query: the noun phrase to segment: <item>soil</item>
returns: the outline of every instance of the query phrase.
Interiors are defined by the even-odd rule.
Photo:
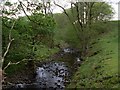
[[[5,81],[6,82],[15,83],[13,84],[21,83],[25,83],[29,84],[33,82],[34,80],[34,72],[32,72],[29,68],[25,68],[27,69],[21,70],[19,71],[10,76],[7,77]]]

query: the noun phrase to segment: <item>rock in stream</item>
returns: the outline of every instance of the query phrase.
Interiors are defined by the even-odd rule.
[[[18,89],[26,88],[28,90],[31,88],[34,88],[36,90],[41,90],[43,88],[49,88],[64,89],[65,87],[65,83],[69,77],[69,71],[66,65],[64,64],[66,63],[60,62],[51,62],[47,63],[43,63],[45,64],[39,66],[36,70],[36,78],[35,76],[36,81],[35,82],[31,84],[27,84],[23,83],[24,84],[19,83],[19,84],[12,85],[8,88],[2,90],[14,90],[12,89],[20,90]]]
[[[77,66],[77,64],[81,63],[81,57],[80,59],[78,50],[75,50],[71,48],[65,48],[61,51],[60,56],[64,58],[65,58],[65,60],[69,63],[70,63],[72,64],[68,64],[70,65],[68,67],[67,65],[64,61],[62,62],[57,62],[60,60],[56,61],[52,61],[48,62],[40,63],[36,69],[35,81],[33,81],[33,83],[28,84],[24,83],[20,83],[8,86],[7,87],[7,88],[2,89],[5,90],[21,90],[23,88],[26,90],[30,90],[32,87],[32,90],[34,89],[35,90],[41,90],[41,89],[43,90],[43,88],[46,89],[44,88],[48,89],[53,88],[58,90],[58,89],[60,90],[65,88],[67,82],[68,84],[69,82],[69,81],[71,74],[72,71],[69,69],[71,69],[70,67],[72,66],[74,69],[74,65]],[[70,62],[72,61],[72,63]]]

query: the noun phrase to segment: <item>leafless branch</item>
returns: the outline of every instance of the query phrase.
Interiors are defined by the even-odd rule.
[[[54,0],[54,4],[59,7],[63,9],[64,13],[70,18],[64,7],[63,7],[60,5],[56,3],[55,2]]]
[[[65,14],[66,15],[73,26],[75,30],[77,33],[78,38],[80,39],[80,37],[77,29],[76,28],[75,24],[74,23],[71,19],[69,15],[66,11],[65,8],[60,5],[56,3],[55,2],[54,0],[54,4],[59,7],[62,8]]]
[[[83,26],[81,20],[80,22],[80,18],[79,15],[80,17],[79,13],[80,11],[79,10],[78,3],[76,3],[76,8],[77,14],[78,22],[80,26],[82,31],[83,31]]]
[[[16,21],[14,21],[12,26],[11,27],[9,34],[9,42],[7,46],[7,48],[4,54],[3,53],[2,62],[3,64],[4,60],[4,59],[9,51],[11,44],[14,39],[15,38],[11,38],[11,32],[14,26]]]
[[[10,61],[4,68],[3,70],[7,69],[10,65],[16,65],[20,63],[20,61],[15,63],[13,63]]]
[[[4,68],[3,70],[7,69],[10,65],[15,65],[19,64],[24,61],[30,61],[34,59],[24,59],[20,61],[14,63],[10,61]]]
[[[24,13],[27,17],[29,20],[38,25],[39,25],[36,21],[32,20],[27,14],[23,6],[23,5],[26,6],[20,1],[19,0],[20,6],[21,6]]]
[[[19,1],[20,5],[21,6],[24,13],[30,21],[32,21],[28,15],[27,14],[22,5],[22,3],[23,2]]]

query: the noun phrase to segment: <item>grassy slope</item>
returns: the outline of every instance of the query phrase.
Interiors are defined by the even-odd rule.
[[[68,86],[68,88],[93,88],[93,87],[97,88],[101,88],[114,87],[114,88],[118,87],[118,35],[117,22],[113,22],[112,30],[111,30],[107,33],[102,34],[99,38],[100,39],[96,38],[96,43],[91,45],[92,49],[91,47],[89,54],[91,52],[100,51],[99,53],[93,56],[87,57],[87,58],[84,63],[82,63],[81,67],[79,67],[78,71],[76,73],[73,78],[71,83]]]

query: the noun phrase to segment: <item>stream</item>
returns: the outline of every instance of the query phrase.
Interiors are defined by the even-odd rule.
[[[3,87],[3,90],[12,90],[14,89],[19,90],[23,88],[27,89],[25,90],[30,90],[30,88],[34,88],[36,90],[41,90],[43,88],[55,88],[59,90],[64,89],[67,84],[68,83],[70,82],[70,78],[73,72],[73,68],[76,68],[73,66],[76,66],[81,63],[81,60],[79,55],[78,54],[77,50],[76,50],[69,48],[64,48],[58,55],[57,53],[57,57],[59,54],[59,57],[53,58],[58,60],[48,61],[50,62],[45,62],[41,64],[40,63],[36,69],[35,73],[36,73],[35,77],[35,81],[33,83],[29,84],[24,83],[20,83],[8,86],[4,89]]]

